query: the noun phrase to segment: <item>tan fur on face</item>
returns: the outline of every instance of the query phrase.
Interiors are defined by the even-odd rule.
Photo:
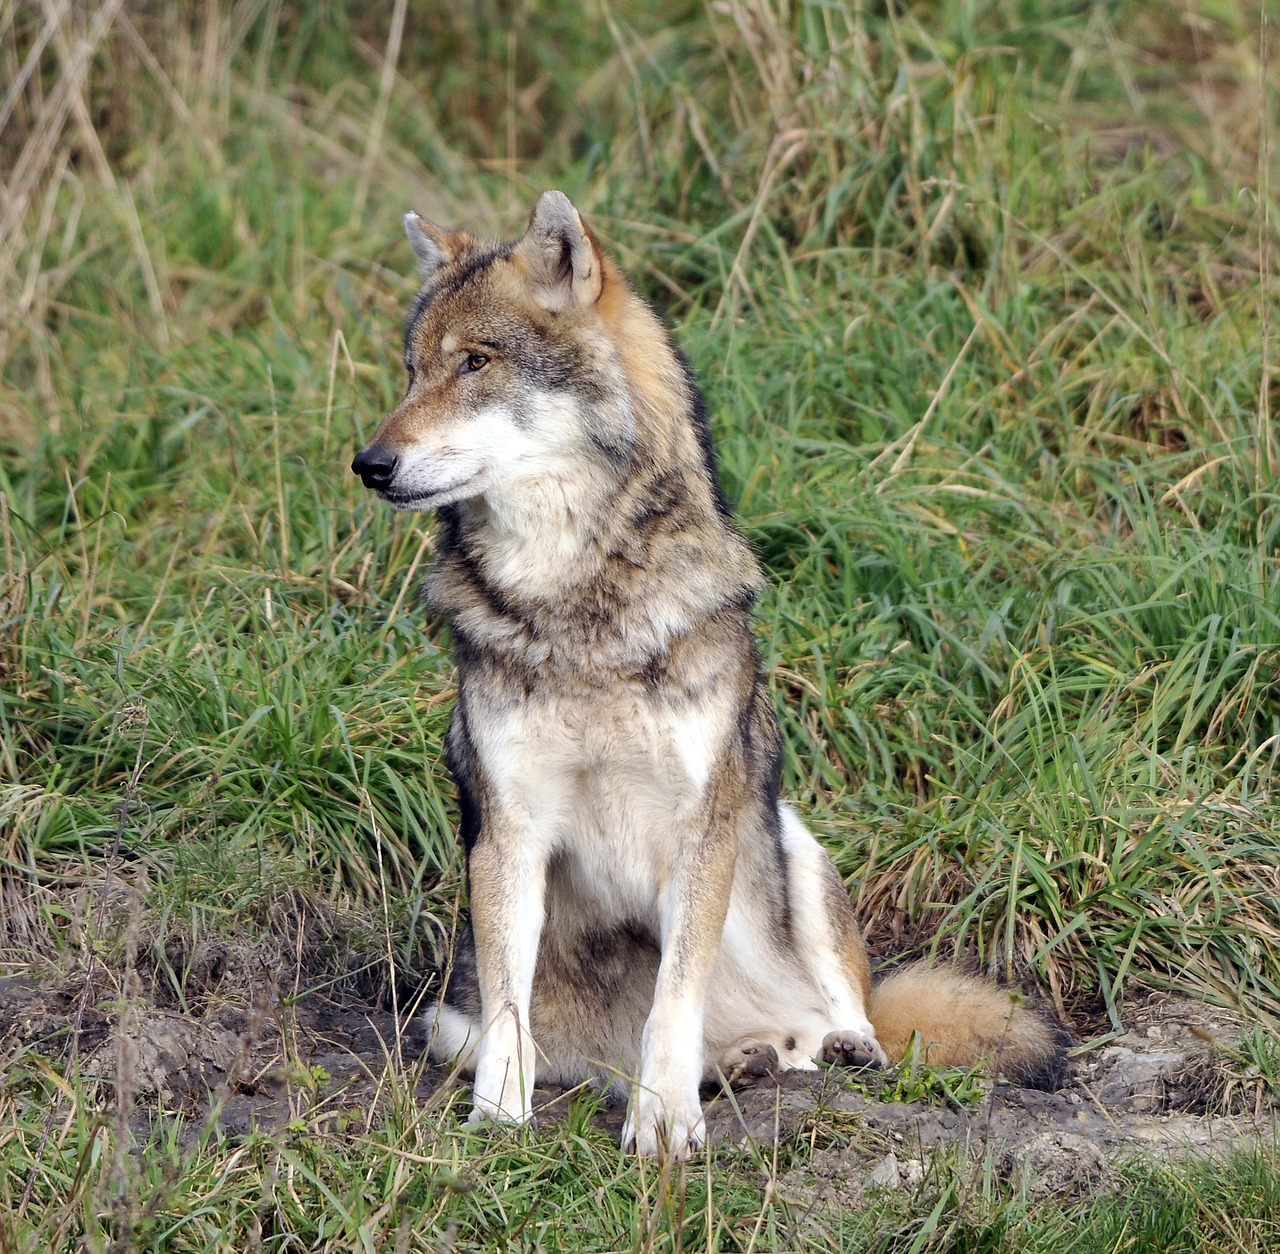
[[[596,311],[604,333],[617,348],[632,392],[641,410],[650,417],[646,431],[656,455],[664,459],[677,455],[685,464],[697,461],[697,449],[688,443],[693,434],[683,416],[691,398],[686,397],[688,388],[683,371],[657,316],[648,306],[636,299],[625,279],[609,261],[605,272],[606,280]]]

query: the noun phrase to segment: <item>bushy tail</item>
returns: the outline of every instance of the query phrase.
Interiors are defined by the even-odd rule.
[[[868,1010],[878,1041],[893,1061],[900,1061],[909,1050],[913,1033],[919,1033],[921,1058],[936,1065],[989,1066],[994,1072],[1026,1087],[1050,1090],[1060,1087],[1067,1073],[1065,1050],[1068,1035],[1045,1014],[1018,1002],[1009,992],[990,980],[948,968],[916,963],[894,971],[872,987]]]

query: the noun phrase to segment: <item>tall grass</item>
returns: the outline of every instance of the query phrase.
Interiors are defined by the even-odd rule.
[[[880,957],[929,946],[1041,984],[1082,1032],[1123,1017],[1126,987],[1167,986],[1272,1017],[1280,1008],[1280,881],[1274,775],[1280,743],[1280,444],[1275,430],[1276,32],[1255,7],[998,3],[618,5],[387,9],[245,0],[161,6],[49,3],[0,9],[0,555],[0,960],[122,963],[126,907],[94,908],[105,881],[129,885],[157,988],[179,1005],[218,991],[188,955],[211,937],[257,945],[279,975],[294,964],[372,997],[415,990],[441,960],[462,885],[439,749],[453,682],[446,637],[415,605],[430,524],[377,509],[345,469],[349,456],[399,394],[397,332],[413,279],[397,223],[409,205],[443,222],[512,235],[541,187],[565,187],[665,314],[705,383],[727,490],[772,576],[758,630],[787,735],[786,777],[847,876]],[[294,1190],[267,1204],[281,1245],[302,1179],[351,1223],[304,1241],[374,1240],[310,1165],[253,1144],[211,1155],[225,1181],[248,1167]],[[41,1188],[84,1199],[111,1130],[71,1103]],[[714,1185],[707,1248],[761,1247],[777,1216]],[[405,1163],[369,1127],[358,1154],[403,1204]],[[67,1090],[22,1073],[2,1099],[27,1114]],[[148,1241],[202,1245],[158,1207]],[[463,1206],[451,1165],[412,1186]],[[104,1227],[61,1211],[57,1240]],[[480,1243],[450,1201],[440,1222]],[[243,1224],[269,1241],[258,1209]]]

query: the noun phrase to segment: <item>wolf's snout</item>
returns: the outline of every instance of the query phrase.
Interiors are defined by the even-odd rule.
[[[394,477],[398,463],[398,456],[385,446],[376,443],[368,446],[357,453],[351,465],[352,472],[359,476],[366,487],[375,490],[382,490],[388,488]]]

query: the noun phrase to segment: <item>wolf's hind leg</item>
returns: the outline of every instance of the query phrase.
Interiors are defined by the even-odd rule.
[[[780,804],[779,813],[793,905],[792,913],[796,954],[825,1002],[826,1033],[801,1042],[808,1056],[849,1065],[888,1065],[866,1009],[871,987],[870,967],[849,896],[832,862],[789,805]]]

